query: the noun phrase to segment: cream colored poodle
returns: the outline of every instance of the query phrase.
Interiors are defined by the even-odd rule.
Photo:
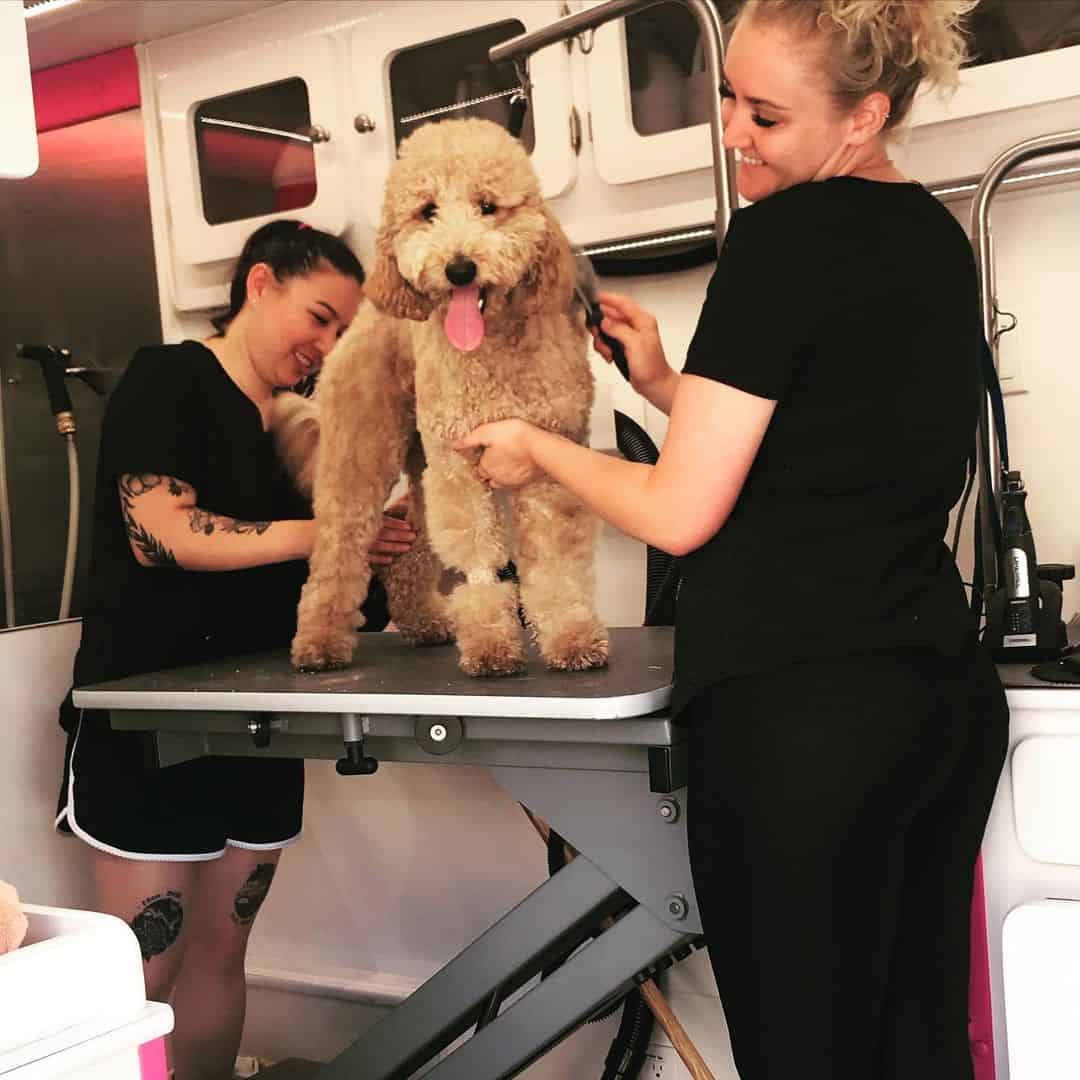
[[[497,496],[477,477],[475,451],[466,457],[451,444],[483,422],[518,417],[584,443],[593,394],[583,310],[574,301],[575,266],[567,238],[542,200],[536,176],[522,145],[494,122],[467,118],[426,125],[404,140],[387,182],[374,264],[365,288],[368,300],[326,363],[313,403],[288,394],[278,398],[275,426],[282,456],[303,485],[313,486],[317,537],[292,649],[293,665],[306,670],[348,665],[371,573],[367,557],[385,500],[404,467],[410,482],[410,518],[420,535],[411,552],[397,560],[386,579],[392,618],[407,640],[423,644],[457,639],[462,669],[471,674],[509,674],[524,667],[524,651],[518,613],[520,604],[543,659],[551,669],[588,669],[606,664],[609,641],[593,607],[596,520],[572,494],[546,479]],[[448,597],[438,590],[444,567],[458,571],[462,581]],[[499,579],[497,572],[513,559],[521,586]]]

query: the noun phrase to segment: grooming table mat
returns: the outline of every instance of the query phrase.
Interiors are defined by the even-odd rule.
[[[414,647],[405,644],[396,633],[361,635],[353,665],[339,670],[309,673],[294,671],[285,651],[254,654],[131,677],[76,689],[74,703],[80,708],[222,711],[249,711],[443,715],[489,717],[512,714],[554,719],[610,719],[645,716],[665,708],[670,698],[673,664],[673,632],[667,627],[612,628],[610,632],[610,662],[607,668],[581,672],[549,672],[531,647],[525,672],[503,677],[471,677],[459,670],[457,646]]]

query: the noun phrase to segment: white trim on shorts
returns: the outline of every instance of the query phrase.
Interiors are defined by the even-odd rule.
[[[66,817],[67,823],[73,834],[93,848],[128,860],[164,862],[191,862],[216,860],[226,853],[226,847],[211,853],[187,853],[179,854],[130,852],[107,844],[93,837],[78,825],[75,815],[74,785],[75,781],[75,755],[82,724],[84,710],[80,709],[68,767],[68,798],[66,806],[57,816],[54,827]]]
[[[244,842],[231,839],[226,840],[226,846],[243,850],[258,851],[266,851],[279,850],[291,845],[301,838],[303,831],[302,829],[298,833],[281,841],[266,843],[260,843]]]

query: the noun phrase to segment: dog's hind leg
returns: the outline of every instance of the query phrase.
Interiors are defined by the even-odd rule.
[[[549,668],[560,670],[581,670],[604,666],[608,657],[608,633],[594,611],[594,552],[598,528],[597,520],[576,497],[558,484],[542,481],[524,487],[510,495],[515,537],[515,562],[519,576],[521,601],[537,646]]]
[[[447,599],[439,591],[443,567],[431,546],[426,523],[426,511],[422,483],[425,461],[419,435],[415,434],[407,452],[405,468],[409,481],[409,501],[408,518],[416,532],[416,538],[409,551],[395,558],[393,563],[378,572],[386,587],[391,619],[407,643],[424,645],[445,643],[451,636]]]
[[[367,595],[371,574],[368,552],[378,533],[385,499],[400,474],[414,421],[411,380],[401,376],[406,357],[397,334],[367,305],[329,359],[319,385],[319,444],[314,490],[316,537],[308,576],[298,608],[298,628],[292,644],[292,662],[298,669],[313,670],[345,666],[351,661],[358,627],[364,625],[360,606]]]
[[[492,493],[478,481],[472,464],[460,454],[433,440],[425,442],[428,465],[423,477],[428,526],[435,551],[446,566],[461,571],[467,579],[456,587],[448,601],[451,627],[458,644],[461,669],[472,675],[507,675],[524,669],[525,656],[518,615],[518,599],[515,584],[498,580],[498,571],[508,562],[509,550]]]

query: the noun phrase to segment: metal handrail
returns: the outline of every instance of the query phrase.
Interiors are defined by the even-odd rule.
[[[971,241],[974,249],[977,267],[983,331],[991,347],[996,368],[998,363],[993,252],[989,216],[991,201],[1010,173],[1026,162],[1040,157],[1080,150],[1080,129],[1027,139],[1007,149],[998,156],[986,171],[972,196],[971,225]],[[984,397],[979,419],[980,429],[989,445],[989,477],[981,455],[979,459],[980,504],[982,511],[979,526],[983,531],[983,570],[987,588],[997,584],[996,556],[989,527],[988,513],[999,513],[1001,489],[1001,464],[992,414]],[[989,506],[981,500],[991,499]]]
[[[710,120],[714,181],[717,204],[715,219],[715,242],[719,252],[732,216],[739,203],[736,186],[734,150],[724,150],[719,87],[724,55],[724,45],[722,27],[715,7],[706,0],[677,0],[688,8],[698,23],[704,48],[706,70],[710,87]],[[489,50],[489,59],[494,64],[509,60],[521,60],[540,49],[598,27],[617,18],[622,18],[654,5],[662,0],[608,0],[598,6],[565,16],[548,25],[497,44]]]

